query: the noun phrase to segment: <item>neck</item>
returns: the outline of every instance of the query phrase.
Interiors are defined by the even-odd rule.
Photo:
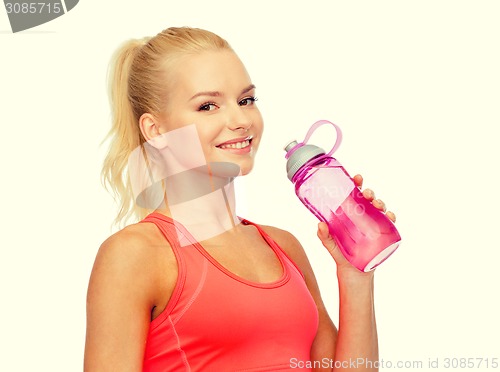
[[[227,165],[222,166],[218,163],[205,166],[190,170],[168,177],[164,180],[165,192],[165,202],[157,211],[169,216],[184,226],[197,241],[203,241],[233,229],[239,222],[236,212],[234,183],[235,169],[228,169]]]

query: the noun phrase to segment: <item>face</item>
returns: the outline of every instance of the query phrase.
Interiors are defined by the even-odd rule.
[[[252,169],[256,152],[258,148],[263,130],[263,121],[255,102],[255,87],[242,63],[233,51],[209,51],[183,57],[175,64],[169,75],[167,105],[159,123],[159,132],[163,133],[189,125],[195,124],[206,162],[229,162],[240,166],[240,174],[247,174]]]

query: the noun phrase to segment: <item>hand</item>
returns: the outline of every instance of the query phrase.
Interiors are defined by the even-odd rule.
[[[337,265],[337,273],[344,271],[352,272],[354,271],[360,274],[370,274],[368,273],[362,273],[348,262],[341,252],[336,243],[329,233],[328,225],[324,222],[320,222],[318,225],[318,230],[317,234],[322,243],[334,259]],[[385,213],[388,218],[393,222],[397,221],[394,213],[390,211],[386,211],[385,203],[379,199],[375,199],[375,193],[370,189],[366,189],[362,191],[363,196],[368,200],[378,209]],[[353,177],[354,183],[361,188],[363,183],[363,178],[359,174]]]

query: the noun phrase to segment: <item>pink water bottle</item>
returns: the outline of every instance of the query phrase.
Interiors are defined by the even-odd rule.
[[[341,251],[350,263],[361,271],[367,272],[372,270],[390,256],[399,246],[401,238],[396,228],[383,212],[374,207],[363,195],[347,172],[337,160],[331,156],[338,148],[342,139],[341,129],[335,124],[325,120],[320,120],[311,127],[302,143],[293,141],[286,145],[287,171],[288,178],[295,184],[295,192],[304,205],[320,220],[328,224],[330,233],[335,240]],[[310,137],[317,128],[325,124],[331,125],[336,129],[337,137],[333,148],[327,153],[322,149],[314,145],[306,144]]]

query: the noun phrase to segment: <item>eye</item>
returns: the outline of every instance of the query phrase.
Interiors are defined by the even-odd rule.
[[[203,104],[198,108],[198,111],[212,111],[216,109],[217,107],[216,103],[208,102]]]
[[[249,97],[242,99],[239,103],[240,106],[248,106],[252,105],[258,100],[257,97]]]

